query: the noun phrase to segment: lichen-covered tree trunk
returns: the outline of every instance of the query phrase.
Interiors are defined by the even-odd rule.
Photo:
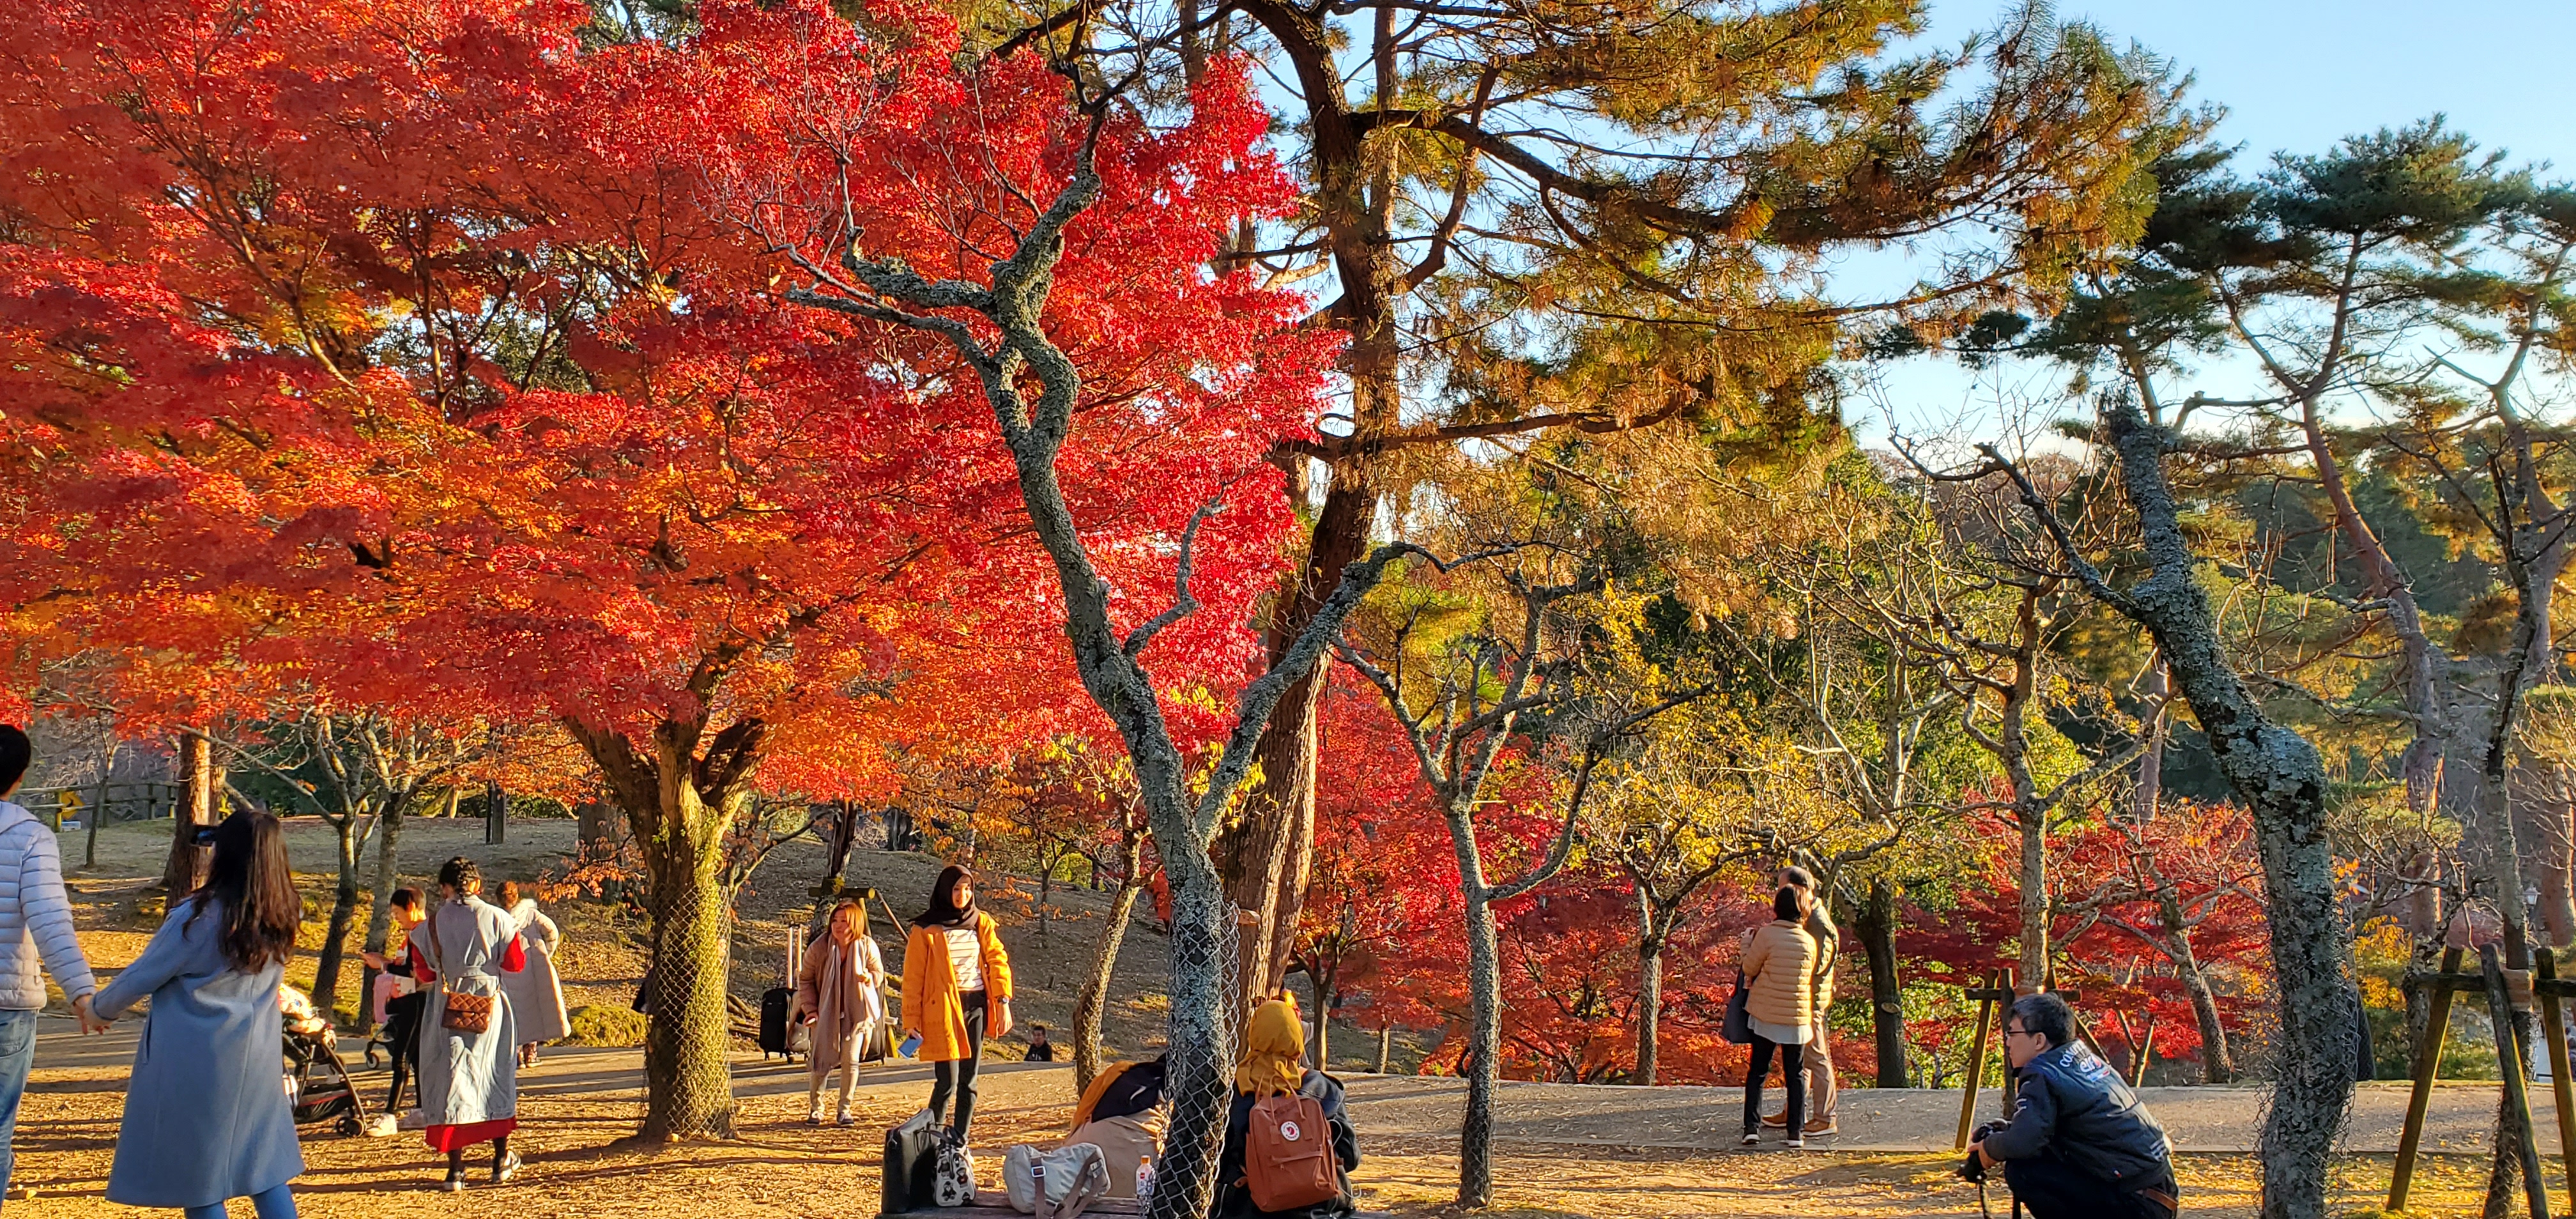
[[[2118,458],[2122,490],[2138,516],[2150,574],[2126,591],[2115,590],[2073,550],[2048,501],[2024,479],[2019,480],[2024,503],[2058,529],[2089,590],[2147,629],[2165,656],[2175,685],[2199,721],[2222,773],[2251,812],[2264,883],[2280,1021],[2273,1096],[2257,1146],[2263,1170],[2263,1219],[2325,1219],[2328,1163],[2352,1093],[2356,993],[2351,982],[2350,936],[2341,913],[2326,815],[2327,781],[2318,753],[2304,738],[2270,720],[2226,657],[2208,597],[2195,578],[2193,556],[2161,464],[2168,434],[2147,424],[2133,404],[2114,402],[2106,406],[2107,437]]]
[[[1165,1094],[1172,1108],[1148,1219],[1200,1219],[1211,1211],[1217,1188],[1216,1165],[1231,1099],[1231,1066],[1235,1049],[1228,1018],[1233,1009],[1229,963],[1235,949],[1233,918],[1218,874],[1202,845],[1163,856],[1172,887],[1171,992],[1168,1021]]]
[[[1500,1022],[1502,1003],[1499,967],[1498,933],[1484,885],[1470,880],[1466,893],[1467,981],[1470,1003],[1465,1070],[1468,1088],[1459,1149],[1459,1207],[1482,1208],[1491,1205],[1493,1186],[1492,1142],[1494,1119],[1494,1098],[1499,1078]]]
[[[651,889],[648,903],[653,925],[646,1066],[647,1110],[642,1133],[648,1141],[733,1136],[735,1104],[730,1085],[730,1022],[727,1007],[729,968],[727,903],[717,876],[720,833],[709,833],[710,827],[729,824],[736,808],[703,806],[683,774],[663,813],[663,824],[640,840]]]
[[[730,1086],[728,1004],[730,905],[720,874],[724,836],[749,807],[751,774],[762,757],[767,728],[759,719],[745,718],[711,734],[705,718],[658,720],[642,748],[626,731],[566,719],[564,726],[599,766],[612,798],[622,807],[645,866],[651,946],[645,1064],[647,1100],[642,1137],[662,1141],[733,1136],[735,1105]],[[733,640],[712,649],[696,664],[689,685],[703,710],[735,661],[752,649],[749,640]]]

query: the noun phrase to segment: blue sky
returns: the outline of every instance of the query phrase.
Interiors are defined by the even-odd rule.
[[[2195,76],[2194,96],[2227,109],[2216,138],[2241,147],[2239,167],[2249,172],[2263,166],[2275,150],[2319,152],[2344,136],[2407,123],[2438,113],[2486,147],[2508,149],[2514,163],[2553,162],[2545,177],[2576,178],[2576,86],[2566,75],[2567,55],[2576,45],[2576,0],[2058,0],[2059,18],[2089,20],[2118,40],[2139,42]],[[1909,432],[1989,431],[1997,394],[2042,394],[2061,379],[2041,369],[2009,369],[1979,379],[1950,368],[1911,361],[1889,372],[1885,402]],[[1928,40],[1948,45],[1997,20],[2006,7],[1994,0],[1935,0]],[[1854,400],[1846,413],[1873,443],[1885,437],[1878,404]]]

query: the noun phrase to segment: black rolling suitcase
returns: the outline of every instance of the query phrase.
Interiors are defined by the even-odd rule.
[[[930,1112],[926,1108],[885,1133],[881,1214],[900,1214],[933,1206],[939,1150],[945,1132],[933,1123]]]
[[[762,995],[758,1044],[764,1055],[777,1054],[793,1058],[790,1039],[789,1017],[795,993],[793,989],[781,987],[765,991]]]

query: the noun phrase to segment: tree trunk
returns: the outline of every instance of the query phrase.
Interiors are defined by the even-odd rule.
[[[96,848],[99,825],[108,816],[110,785],[119,744],[114,732],[114,720],[109,722],[109,731],[101,756],[101,768],[95,806],[84,819],[85,843],[84,870],[96,868]]]
[[[2168,890],[2159,897],[2166,934],[2167,952],[2192,1003],[2200,1038],[2204,1083],[2213,1084],[2229,1083],[2235,1075],[2229,1041],[2210,987],[2196,959],[2177,902]]]
[[[1465,894],[1470,1012],[1466,1054],[1467,1095],[1459,1149],[1460,1181],[1457,1205],[1470,1209],[1491,1206],[1493,1189],[1492,1139],[1494,1095],[1498,1085],[1501,1005],[1498,936],[1495,920],[1481,884],[1473,881]]]
[[[345,941],[354,919],[360,889],[358,875],[359,865],[358,820],[353,814],[334,824],[337,874],[334,898],[325,939],[317,958],[313,997],[325,1018],[332,1018],[337,1004],[339,978],[345,955]],[[358,1007],[362,1012],[366,1005],[363,992]]]
[[[1095,941],[1088,972],[1079,991],[1072,1019],[1073,1055],[1077,1094],[1087,1089],[1104,1068],[1101,1033],[1105,1009],[1117,959],[1135,906],[1143,888],[1131,867],[1115,889],[1105,923]]]
[[[2303,737],[2270,721],[2225,656],[2208,596],[2194,578],[2192,554],[2161,464],[2167,433],[2148,426],[2131,403],[2107,406],[2107,435],[2118,456],[2124,495],[2138,513],[2150,574],[2124,593],[2114,592],[2087,568],[2087,585],[2147,629],[2165,656],[2176,685],[2203,728],[2219,767],[2251,812],[2262,870],[2281,1025],[2273,1097],[2260,1138],[2264,1219],[2324,1219],[2329,1159],[2353,1089],[2352,1032],[2356,1024],[2349,935],[2338,906],[2335,864],[2326,822],[2327,781],[2318,753]],[[2048,502],[2026,484],[2021,493],[2034,512],[2049,513]]]
[[[398,887],[398,837],[404,818],[404,807],[390,804],[379,820],[376,833],[377,849],[368,922],[363,944],[366,951],[382,954],[389,950],[391,925],[390,904],[393,890]],[[363,1022],[371,1007],[375,979],[379,971],[370,966],[362,974],[359,1007]]]
[[[489,785],[487,792],[485,835],[485,845],[500,845],[505,844],[508,803],[507,792],[498,782]]]
[[[1160,853],[1172,892],[1172,951],[1166,1091],[1172,1110],[1148,1219],[1201,1219],[1211,1211],[1218,1183],[1215,1171],[1231,1100],[1231,1068],[1235,1050],[1229,1024],[1233,1008],[1225,965],[1236,932],[1220,878],[1204,847],[1168,849]]]
[[[160,886],[171,906],[192,893],[203,880],[212,849],[192,844],[197,829],[216,823],[217,789],[220,777],[213,764],[211,742],[194,732],[180,736],[178,763],[182,793],[174,818],[173,841]]]
[[[704,827],[728,825],[747,795],[735,795],[722,807],[706,808],[684,772],[670,780],[659,832],[642,837],[653,925],[651,1012],[647,1035],[647,1109],[643,1133],[647,1140],[670,1141],[702,1137],[733,1137],[734,1099],[730,1089],[728,990],[728,915],[717,873],[719,834],[707,834]]]
[[[2051,988],[2050,910],[2048,901],[2044,811],[2022,801],[2017,816],[2020,844],[2019,879],[2019,988],[2029,993]]]
[[[1636,889],[1639,925],[1638,949],[1640,965],[1636,1043],[1636,1064],[1632,1083],[1641,1086],[1654,1086],[1658,1070],[1658,1038],[1662,1002],[1663,942],[1657,933],[1652,901],[1643,885]]]
[[[2134,819],[2142,824],[2153,820],[2160,806],[2162,759],[2169,738],[2171,683],[2160,653],[2151,662],[2145,691],[2150,704],[2145,745],[2139,757],[2135,791],[2132,806]]]
[[[1902,1088],[1911,1086],[1907,1064],[1901,985],[1894,942],[1896,914],[1893,886],[1883,879],[1873,881],[1853,928],[1863,947],[1870,975],[1877,1064],[1876,1083],[1880,1088]]]
[[[1273,712],[1258,746],[1262,783],[1247,796],[1245,819],[1217,845],[1232,901],[1257,917],[1254,943],[1263,947],[1242,972],[1247,990],[1237,1000],[1243,1010],[1283,983],[1310,874],[1318,748],[1317,714],[1329,667],[1328,654],[1287,690]],[[1359,473],[1337,470],[1311,534],[1308,555],[1295,596],[1283,597],[1264,635],[1270,663],[1276,666],[1364,550],[1375,513],[1374,494],[1360,484]]]

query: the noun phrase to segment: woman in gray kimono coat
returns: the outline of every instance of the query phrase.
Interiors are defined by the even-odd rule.
[[[442,898],[409,942],[427,945],[429,963],[437,978],[425,1008],[420,1035],[419,1094],[428,1122],[426,1138],[431,1149],[447,1153],[448,1169],[443,1188],[451,1192],[465,1189],[464,1152],[488,1140],[494,1147],[492,1181],[508,1181],[521,1162],[508,1143],[516,1124],[516,1033],[510,1004],[499,975],[525,968],[525,952],[510,914],[480,899],[481,879],[476,863],[460,856],[444,864],[438,876]],[[447,1027],[446,1011],[451,993],[491,998],[489,1023],[477,1032]]]
[[[189,1219],[222,1219],[228,1198],[252,1198],[259,1219],[294,1219],[296,1209],[288,1183],[303,1167],[282,1071],[279,980],[302,916],[277,818],[245,810],[197,833],[212,840],[208,882],[171,911],[138,959],[95,995],[95,1013],[111,1020],[148,995],[151,999],[127,1090],[106,1197],[130,1206],[181,1208]]]

